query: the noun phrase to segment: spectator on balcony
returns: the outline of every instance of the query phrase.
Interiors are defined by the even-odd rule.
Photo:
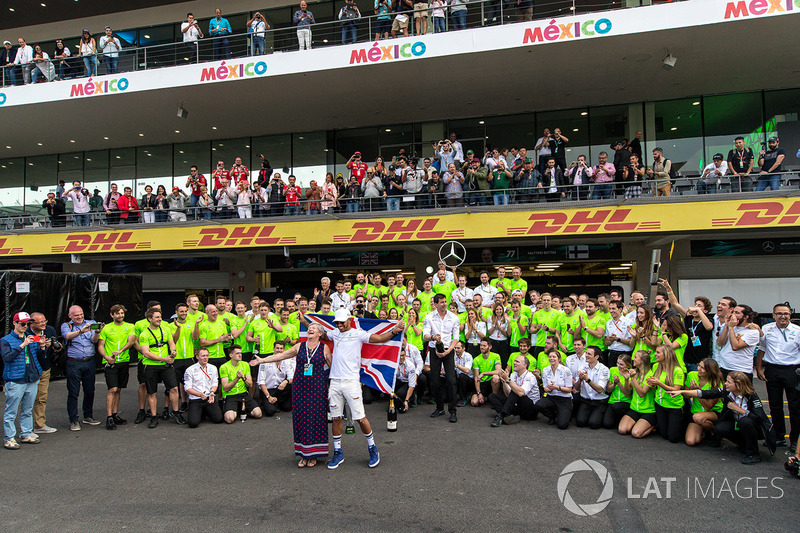
[[[169,215],[172,222],[184,222],[188,219],[185,212],[186,200],[188,197],[184,191],[179,186],[174,186],[171,193],[167,198],[169,210]]]
[[[220,160],[217,164],[217,168],[212,172],[213,184],[213,188],[212,190],[214,194],[222,187],[222,180],[227,178],[230,182],[231,176],[230,171],[226,170],[225,167],[224,161]]]
[[[311,11],[307,9],[307,4],[305,0],[301,0],[298,10],[294,12],[293,23],[297,28],[297,35],[299,46],[299,50],[310,50],[311,48],[312,37],[311,26],[315,21],[314,17]]]
[[[256,12],[252,18],[247,23],[247,28],[252,32],[251,51],[251,55],[255,56],[264,54],[266,49],[265,46],[265,40],[266,32],[269,28],[269,26],[260,12]]]
[[[97,75],[98,60],[97,57],[97,47],[95,39],[91,35],[88,29],[84,29],[81,37],[79,46],[80,54],[83,60],[85,68],[85,75],[89,77]]]
[[[533,0],[516,0],[517,16],[517,20],[523,22],[531,21],[533,16]]]
[[[47,211],[52,227],[65,227],[66,223],[65,221],[66,205],[62,199],[56,197],[55,193],[47,193],[47,197],[43,202],[42,207]]]
[[[238,198],[238,195],[236,187],[232,186],[228,178],[223,178],[220,180],[221,185],[220,189],[214,191],[214,201],[217,207],[217,214],[220,219],[228,219],[233,218],[234,206]]]
[[[359,185],[357,177],[354,175],[350,175],[350,180],[346,188],[343,201],[345,202],[347,212],[350,213],[359,211],[359,206],[361,194],[361,185]]]
[[[323,214],[332,214],[337,206],[338,208],[338,189],[334,181],[334,177],[332,173],[328,172],[325,177],[325,181],[321,188],[322,201],[321,206]]]
[[[222,13],[220,8],[215,8],[215,17],[210,20],[209,25],[209,34],[214,40],[215,60],[231,59],[231,53],[229,45],[229,41],[227,36],[232,34],[232,28],[228,20],[222,17]]]
[[[623,168],[623,181],[625,189],[624,197],[627,199],[640,198],[642,191],[642,183],[645,178],[646,173],[646,169],[642,163],[639,156],[635,153],[631,153],[629,165]]]
[[[15,55],[14,64],[20,66],[22,73],[24,84],[31,84],[31,71],[34,67],[33,60],[33,50],[31,46],[27,45],[23,38],[18,38],[18,48]]]
[[[168,211],[169,207],[168,196],[164,185],[158,185],[156,189],[156,197],[155,220],[157,223],[166,222],[168,218]]]
[[[35,66],[32,72],[32,82],[37,83],[40,75],[44,77],[46,82],[53,81],[55,78],[55,71],[52,62],[51,62],[48,54],[41,49],[40,45],[36,45],[34,48],[33,62]]]
[[[139,204],[142,211],[142,219],[144,223],[155,223],[155,215],[154,211],[156,207],[156,196],[153,192],[153,189],[151,185],[145,185],[145,194],[143,195]]]
[[[413,4],[415,27],[415,35],[427,35],[428,19],[428,8],[429,6],[427,2],[416,2]]]
[[[641,141],[643,137],[643,133],[641,130],[637,130],[634,139],[629,142],[628,148],[631,152],[635,154],[639,157],[639,161],[642,162],[642,152]]]
[[[102,205],[103,199],[100,194],[100,189],[93,189],[93,195],[89,198],[90,212],[97,212],[102,211]]]
[[[779,140],[777,136],[771,136],[768,141],[768,150],[761,150],[758,162],[761,170],[756,187],[756,191],[764,191],[768,186],[773,191],[780,190],[781,177],[779,173],[782,172],[782,163],[786,156],[785,150],[779,147]]]
[[[450,14],[452,29],[457,30],[462,30],[466,28],[467,9],[466,2],[468,0],[450,0]]]
[[[405,175],[409,168],[405,157],[400,157],[397,161],[397,166],[394,172],[390,174],[386,183],[387,211],[399,211],[401,205],[402,197],[404,193],[403,184]]]
[[[265,187],[269,205],[269,216],[279,216],[285,214],[284,195],[284,191],[287,185],[282,181],[281,174],[276,172],[272,175],[269,184]]]
[[[374,11],[377,16],[376,23],[376,27],[375,40],[388,39],[391,28],[391,17],[390,13],[392,9],[390,0],[375,0],[374,5]]]
[[[367,211],[372,211],[377,210],[380,205],[380,199],[383,195],[384,189],[383,182],[380,176],[376,174],[374,167],[368,168],[366,177],[361,183],[361,188],[362,194],[365,199],[364,205]]]
[[[544,128],[542,137],[537,140],[534,150],[538,153],[538,167],[541,174],[544,175],[545,169],[547,165],[547,161],[552,155],[551,143],[552,139],[552,135],[549,128]]]
[[[706,166],[697,182],[697,188],[698,194],[717,193],[718,189],[719,180],[728,173],[728,165],[720,152],[713,156],[713,162]]]
[[[124,194],[119,198],[117,202],[120,212],[120,217],[124,224],[134,223],[138,223],[140,216],[138,203],[135,197],[132,196],[132,187],[124,187]]]
[[[420,169],[417,168],[417,158],[411,158],[409,162],[409,166],[403,176],[403,188],[406,194],[415,198],[414,201],[409,202],[405,202],[405,208],[414,208],[417,204],[416,199],[417,195],[422,191],[424,183],[424,172]]]
[[[413,10],[413,0],[396,0],[394,4],[394,11],[396,14],[395,18],[392,24],[391,31],[392,38],[396,38],[398,32],[402,30],[403,36],[408,37],[409,18]]]
[[[72,70],[68,62],[68,59],[71,55],[70,49],[66,47],[61,40],[57,40],[55,44],[55,48],[51,56],[56,73],[56,80],[61,80],[73,77],[72,76]]]
[[[451,163],[455,163],[455,154],[452,148],[451,142],[448,140],[438,141],[433,143],[434,151],[433,157],[438,162],[440,171],[443,176]]]
[[[545,171],[538,186],[542,188],[548,202],[556,202],[561,198],[566,197],[566,191],[565,189],[566,181],[562,170],[556,166],[555,158],[551,157],[546,162]]]
[[[482,165],[479,158],[473,157],[469,163],[465,167],[465,172],[466,187],[469,192],[467,194],[469,205],[486,205],[489,192],[491,185],[488,176],[488,170],[486,166]]]
[[[351,175],[355,175],[359,184],[362,182],[367,172],[368,166],[362,159],[362,155],[360,151],[355,151],[351,157],[348,160],[345,167],[349,170]]]
[[[539,173],[538,169],[534,168],[532,158],[526,157],[523,161],[522,168],[517,174],[514,180],[516,187],[516,198],[519,203],[532,203],[536,201],[537,188],[542,180],[541,174]]]
[[[443,176],[443,180],[445,188],[445,195],[448,207],[461,207],[464,205],[463,194],[463,186],[465,182],[465,178],[463,174],[456,169],[456,165],[452,162],[448,165],[448,169]]]
[[[573,188],[570,194],[571,198],[577,200],[584,200],[588,198],[589,186],[590,179],[593,175],[593,169],[587,165],[586,155],[579,155],[576,161],[572,162],[565,173],[565,177],[568,184],[572,184]]]
[[[361,14],[357,6],[355,5],[354,0],[345,0],[345,4],[340,10],[337,18],[341,21],[342,40],[342,44],[355,44],[357,40],[358,19],[361,18]]]
[[[268,216],[270,209],[268,202],[268,194],[265,188],[261,186],[260,182],[257,181],[252,184],[252,215],[254,218],[259,217],[264,217]]]
[[[627,167],[630,163],[631,152],[627,146],[627,140],[624,139],[616,142],[612,147],[614,151],[614,157],[613,162],[615,169],[615,180],[616,184],[615,189],[615,196],[620,196],[623,192],[624,185],[622,184],[623,176],[623,169]]]
[[[273,171],[269,161],[262,154],[258,154],[258,156],[261,160],[261,168],[258,172],[256,182],[259,183],[262,188],[266,189],[269,185]]]
[[[306,190],[305,196],[306,196],[305,210],[308,215],[315,215],[320,214],[322,195],[322,191],[315,180],[311,180],[309,186]]]
[[[4,86],[9,86],[16,85],[16,78],[14,70],[14,64],[17,50],[12,47],[12,43],[6,39],[3,44],[4,48],[0,52],[0,67],[2,67],[2,80]]]
[[[229,172],[230,174],[230,180],[231,186],[235,186],[242,182],[246,182],[249,187],[250,173],[248,166],[243,165],[241,157],[236,157],[234,165],[231,168]]]
[[[653,159],[653,164],[647,171],[648,176],[655,180],[654,191],[654,196],[670,196],[671,186],[671,169],[672,163],[669,159],[665,159],[663,155],[663,151],[659,146],[652,151]]]
[[[198,42],[204,35],[199,26],[192,13],[187,13],[187,21],[181,24],[181,30],[183,37],[183,41],[189,55],[188,59],[190,63],[194,63],[197,59],[198,47]]]
[[[495,206],[502,205],[508,205],[509,197],[509,191],[513,178],[513,174],[510,170],[506,168],[506,160],[502,157],[498,160],[498,164],[487,178],[490,183],[493,191],[493,202]]]
[[[196,218],[201,217],[206,220],[211,220],[215,208],[213,199],[205,185],[201,185],[200,188],[200,196],[196,205]]]
[[[190,167],[190,174],[184,187],[191,188],[190,202],[190,206],[192,209],[192,218],[196,220],[198,217],[194,209],[197,206],[202,193],[201,191],[201,187],[206,187],[207,183],[205,177],[201,174],[198,173],[198,168],[195,164]]]
[[[62,194],[63,201],[71,200],[73,204],[73,211],[76,225],[81,226],[90,226],[90,207],[88,201],[91,195],[87,188],[82,187],[80,180],[73,181],[73,187]]]
[[[447,5],[446,0],[430,0],[429,5],[432,9],[432,18],[434,33],[441,33],[446,31],[445,9]]]
[[[430,208],[443,206],[445,202],[443,196],[444,188],[444,184],[440,177],[440,173],[435,169],[431,171],[431,176],[424,189],[425,194],[424,199],[425,208],[426,207]]]
[[[239,219],[247,219],[252,218],[252,194],[248,182],[242,181],[237,183],[235,187],[236,195],[236,206]]]
[[[121,195],[118,191],[118,187],[116,183],[112,183],[110,192],[105,197],[103,201],[103,209],[106,215],[107,224],[111,225],[114,224],[118,224],[120,220],[120,215],[118,205],[118,201]]]
[[[553,136],[550,142],[550,147],[552,152],[552,156],[556,162],[556,166],[560,168],[562,172],[566,170],[566,151],[565,147],[569,140],[567,137],[562,134],[560,128],[554,128]]]
[[[284,188],[283,195],[283,200],[285,204],[285,213],[287,216],[300,215],[300,199],[302,194],[302,190],[296,183],[296,178],[293,174],[288,177],[288,185]]]
[[[505,163],[505,159],[500,153],[499,149],[491,149],[487,147],[487,150],[483,162],[486,166],[489,173],[493,172],[498,165],[501,160]]]
[[[106,26],[104,30],[105,34],[99,39],[99,46],[103,54],[103,60],[106,70],[106,74],[115,74],[118,72],[119,54],[122,48],[120,41],[117,37],[114,37],[110,26]]]
[[[342,203],[346,195],[347,186],[344,182],[344,176],[340,173],[337,174],[335,183],[336,189],[336,195],[338,204],[336,208],[335,212],[342,212],[343,210]]]
[[[608,162],[608,153],[604,151],[599,153],[598,158],[598,163],[593,169],[594,175],[592,181],[595,183],[592,194],[592,200],[603,199],[608,199],[612,198],[613,187],[612,183],[616,172],[616,168],[612,163]]]
[[[743,137],[740,136],[735,138],[734,143],[735,148],[729,151],[727,159],[728,167],[736,181],[733,185],[735,189],[741,192],[752,190],[752,180],[750,176],[754,163],[754,157],[753,150],[745,146]]]

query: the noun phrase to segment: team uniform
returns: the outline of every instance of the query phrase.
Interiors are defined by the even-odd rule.
[[[104,341],[104,348],[106,355],[111,356],[113,351],[119,351],[122,347],[126,345],[130,336],[135,334],[135,325],[124,321],[122,324],[111,323],[105,325],[99,335],[99,340]],[[123,389],[127,387],[129,376],[130,357],[129,348],[114,356],[114,363],[106,363],[104,366],[104,374],[108,389],[115,388]]]
[[[177,379],[173,365],[169,365],[164,361],[157,361],[143,356],[144,373],[145,383],[148,395],[156,394],[159,381],[163,383],[167,391],[177,387]],[[169,347],[168,340],[171,333],[169,327],[160,326],[157,330],[146,328],[139,336],[139,345],[144,348],[148,348],[151,354],[161,357],[169,357]]]

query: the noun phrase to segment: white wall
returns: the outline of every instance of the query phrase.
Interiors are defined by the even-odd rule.
[[[693,304],[693,298],[700,295],[708,297],[714,307],[721,296],[731,296],[739,303],[748,305],[759,313],[771,313],[774,304],[788,301],[795,308],[800,302],[800,278],[750,278],[742,279],[730,278],[728,279],[684,279],[678,281],[678,295],[679,301],[684,307]]]

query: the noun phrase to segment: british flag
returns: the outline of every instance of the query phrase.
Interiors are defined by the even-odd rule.
[[[404,332],[400,332],[384,344],[365,343],[362,348],[361,359],[360,380],[363,384],[387,394],[393,394]],[[354,327],[367,331],[371,334],[382,334],[393,328],[396,322],[382,319],[360,319],[354,318]],[[336,327],[333,321],[333,316],[307,313],[305,316],[309,322],[314,323],[328,331],[334,331]],[[307,328],[304,323],[300,322],[299,341],[304,342],[307,338]],[[329,341],[324,341],[329,347],[333,352],[333,343]]]

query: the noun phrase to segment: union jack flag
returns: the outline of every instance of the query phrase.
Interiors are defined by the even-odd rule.
[[[360,258],[360,265],[364,266],[369,265],[379,265],[379,256],[377,252],[364,252],[366,253],[361,253]]]
[[[365,343],[362,348],[361,356],[360,383],[390,395],[393,394],[404,332],[400,332],[384,344]],[[382,319],[363,319],[352,318],[355,322],[354,327],[365,330],[371,334],[382,334],[393,328],[396,322]],[[333,316],[307,313],[304,315],[308,321],[316,324],[328,331],[337,329],[333,321]],[[304,323],[300,322],[299,342],[304,342],[307,338],[307,328]],[[333,351],[333,342],[326,339],[325,343]]]

